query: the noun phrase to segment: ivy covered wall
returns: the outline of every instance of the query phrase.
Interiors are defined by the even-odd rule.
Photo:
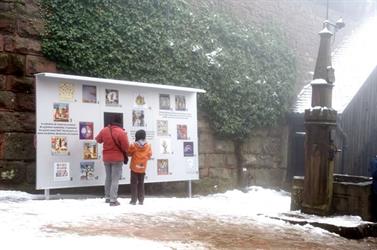
[[[200,108],[209,115],[211,126],[218,135],[235,140],[244,140],[250,133],[252,128],[272,125],[276,124],[288,108],[295,79],[294,57],[278,29],[256,27],[249,23],[243,23],[223,12],[203,7],[194,9],[183,0],[162,1],[158,0],[122,1],[85,0],[81,1],[67,0],[41,0],[46,23],[42,47],[45,56],[56,62],[59,68],[67,73],[90,76],[196,87],[204,88],[208,92],[199,98]]]

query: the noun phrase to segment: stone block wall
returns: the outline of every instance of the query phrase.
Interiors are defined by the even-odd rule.
[[[198,117],[198,131],[199,143],[198,147],[199,153],[199,165],[200,181],[194,182],[193,188],[194,192],[214,192],[223,191],[227,189],[236,187],[238,182],[237,171],[237,158],[235,152],[235,146],[233,141],[223,139],[216,137],[208,122],[208,117],[203,113],[199,112]]]
[[[244,179],[247,185],[256,185],[268,187],[281,187],[285,186],[287,163],[287,158],[288,132],[287,126],[282,124],[273,128],[255,129],[247,141],[243,144],[241,149],[242,157],[242,166],[244,174]]]
[[[283,125],[277,126],[273,128],[255,129],[247,139],[238,146],[231,140],[220,139],[212,131],[208,121],[208,117],[204,113],[199,113],[198,122],[199,146],[199,167],[201,180],[194,186],[194,190],[213,191],[222,191],[230,188],[241,187],[256,185],[267,187],[282,187],[286,186],[285,180],[286,178],[287,158],[287,149],[288,131],[287,126]]]
[[[34,144],[35,122],[35,81],[34,74],[41,72],[56,72],[56,68],[55,63],[49,61],[43,57],[41,49],[41,41],[40,37],[43,30],[43,25],[39,7],[35,1],[27,0],[9,0],[0,2],[0,185],[23,184],[35,184],[35,153]]]

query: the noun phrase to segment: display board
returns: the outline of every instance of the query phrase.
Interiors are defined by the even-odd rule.
[[[140,129],[145,129],[147,136],[147,141],[152,145],[153,157],[149,160],[145,178],[145,182],[162,182],[192,180],[199,180],[198,161],[197,106],[197,94],[205,90],[181,87],[96,78],[50,73],[41,73],[36,75],[36,146],[37,158],[36,189],[48,189],[103,185],[105,180],[105,172],[102,157],[102,144],[96,143],[95,137],[106,124],[111,116],[118,115],[122,118],[124,127],[128,135],[130,143],[134,141],[135,132]],[[130,173],[129,166],[124,165],[120,184],[130,184]]]

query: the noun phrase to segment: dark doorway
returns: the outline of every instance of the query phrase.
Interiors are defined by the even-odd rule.
[[[108,112],[104,112],[104,125],[105,127],[110,124],[111,121],[115,119],[113,118],[117,116],[120,118],[121,123],[121,127],[123,127],[123,113],[118,113]]]

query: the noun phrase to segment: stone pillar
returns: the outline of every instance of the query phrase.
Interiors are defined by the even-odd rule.
[[[305,146],[305,172],[302,207],[302,211],[306,213],[311,213],[321,215],[325,215],[330,214],[333,191],[333,180],[334,158],[335,148],[334,144],[337,112],[332,109],[332,91],[334,79],[334,71],[331,64],[331,41],[332,33],[328,30],[329,22],[325,20],[323,29],[320,33],[320,45],[312,84],[312,108],[305,110],[305,127],[306,131]]]
[[[305,145],[305,173],[302,208],[303,212],[308,213],[322,215],[326,215],[330,213],[333,190],[334,148],[333,141],[334,132],[336,127],[336,119],[337,113],[334,109],[315,108],[317,109],[305,110],[305,117],[306,138]]]

